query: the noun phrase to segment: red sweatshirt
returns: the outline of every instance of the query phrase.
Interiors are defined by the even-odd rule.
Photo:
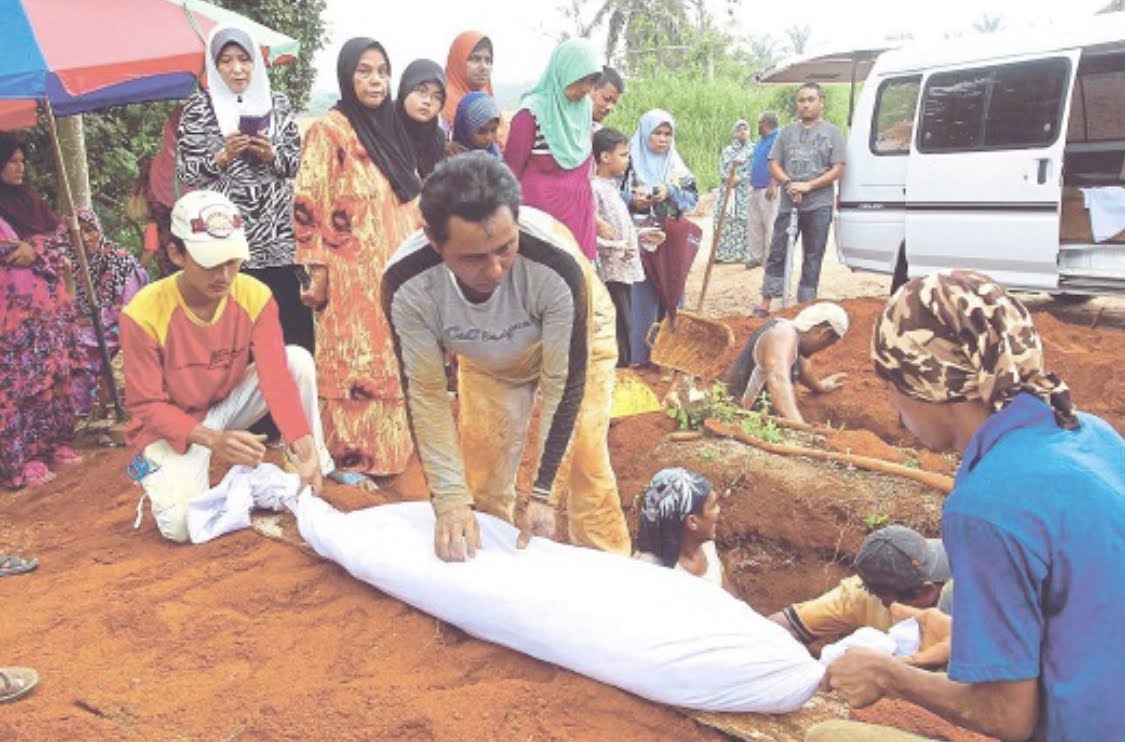
[[[166,438],[177,452],[184,453],[189,445],[188,437],[214,404],[224,399],[244,378],[253,353],[263,396],[272,415],[286,441],[290,443],[311,431],[301,406],[298,389],[288,369],[277,306],[268,287],[250,276],[239,274],[209,323],[195,316],[185,304],[174,275],[146,286],[129,302],[120,316],[120,338],[125,360],[126,406],[132,420],[127,436],[128,444],[138,450],[157,440]]]

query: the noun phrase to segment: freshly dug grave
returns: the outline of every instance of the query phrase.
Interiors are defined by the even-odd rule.
[[[516,739],[724,740],[729,738],[680,714],[544,663],[474,639],[365,586],[330,564],[247,530],[194,548],[161,541],[150,518],[136,532],[130,528],[140,490],[122,477],[127,452],[88,449],[88,462],[64,473],[48,488],[7,494],[0,509],[0,542],[13,551],[38,555],[43,565],[31,575],[0,579],[0,634],[7,640],[3,663],[35,665],[45,679],[33,695],[0,715],[0,738],[16,740],[72,739],[141,740],[461,740]],[[755,608],[766,613],[827,588],[847,572],[846,564],[865,532],[863,517],[872,511],[935,533],[940,497],[915,483],[764,454],[735,442],[708,438],[687,445],[663,441],[672,421],[659,413],[622,420],[611,431],[613,454],[624,494],[639,494],[656,469],[677,464],[699,469],[726,493],[718,544],[737,587]],[[375,496],[331,485],[328,498],[345,510],[426,495],[415,466]],[[777,742],[798,742],[809,724],[832,715],[840,704],[821,704],[812,712],[760,721]],[[878,720],[899,723],[893,714]],[[627,510],[635,526],[635,506]]]
[[[842,340],[813,358],[818,373],[822,375],[842,371],[850,374],[842,388],[826,395],[814,395],[798,385],[798,404],[804,417],[811,422],[871,432],[888,444],[900,446],[917,446],[917,442],[900,424],[890,405],[881,380],[873,373],[869,356],[872,332],[876,318],[884,307],[883,299],[859,298],[839,302],[850,315],[850,329]],[[1101,416],[1120,431],[1125,429],[1125,365],[1120,362],[1121,347],[1125,347],[1125,331],[1117,327],[1102,325],[1096,328],[1063,321],[1037,303],[1032,311],[1033,320],[1043,339],[1046,369],[1057,373],[1070,387],[1078,409]],[[743,344],[764,320],[742,316],[722,318],[735,331],[736,345],[716,361],[711,370],[712,376],[721,377],[740,351]],[[798,309],[779,311],[778,316],[793,317]],[[654,382],[652,374],[645,378]]]
[[[0,494],[0,551],[39,556],[42,566],[29,575],[0,578],[0,664],[34,665],[44,678],[39,689],[17,704],[0,708],[0,740],[273,741],[290,740],[675,740],[719,742],[730,738],[662,707],[502,648],[479,642],[352,579],[339,568],[247,530],[198,547],[175,546],[160,539],[150,517],[135,532],[131,527],[140,490],[123,477],[126,451],[85,448],[87,460],[44,488]],[[765,454],[732,441],[709,438],[681,445],[663,441],[674,421],[658,413],[618,421],[609,433],[613,460],[630,520],[635,524],[633,501],[660,467],[679,464],[701,470],[725,493],[719,548],[741,594],[763,614],[820,592],[842,578],[870,522],[902,522],[936,536],[942,499],[936,492],[905,480]],[[852,440],[846,448],[877,444],[862,431],[875,432],[884,443],[909,447],[866,360],[871,322],[882,303],[871,300],[845,301],[854,323],[848,338],[816,359],[820,368],[852,373],[843,391],[821,397],[803,394],[799,401],[811,420],[843,427],[867,441]],[[1087,330],[1038,311],[1035,318],[1046,339],[1048,365],[1070,383],[1079,407],[1101,414],[1120,429],[1125,418],[1125,385],[1114,355],[1123,344],[1121,330]],[[353,509],[393,499],[425,499],[424,482],[416,465],[375,496],[330,484],[327,495],[338,507]],[[912,706],[881,704],[856,716],[939,736],[968,740]],[[778,742],[800,741],[810,715],[746,722]],[[758,322],[742,318],[733,323],[742,343]]]
[[[940,535],[941,492],[903,478],[769,454],[733,440],[708,437],[688,443],[659,440],[646,457],[652,467],[681,466],[703,473],[720,492],[722,513],[716,540],[726,568],[740,595],[766,616],[791,603],[821,594],[850,573],[849,565],[863,539],[875,524],[896,523],[907,525],[930,537]],[[853,713],[851,718],[893,726],[938,739],[979,742],[988,738],[962,730],[911,704],[895,700]],[[717,727],[748,740],[767,731],[778,739],[799,739],[809,724],[840,713],[838,705],[826,703],[791,717],[771,717],[782,729],[744,717],[715,722]],[[611,434],[619,441],[652,441],[655,429],[671,430],[672,420],[658,426],[659,414],[620,420]],[[637,507],[627,512],[635,528]],[[637,484],[641,492],[647,482]]]

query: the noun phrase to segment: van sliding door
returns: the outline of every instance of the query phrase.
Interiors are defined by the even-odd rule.
[[[1059,216],[1061,193],[1061,168],[1070,95],[1080,50],[1072,50],[989,65],[930,72],[924,81],[915,145],[907,175],[906,252],[910,275],[920,275],[944,268],[969,268],[983,271],[1008,287],[1051,290],[1058,286]]]

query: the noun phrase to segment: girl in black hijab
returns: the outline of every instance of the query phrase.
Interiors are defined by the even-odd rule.
[[[412,144],[419,177],[425,178],[445,155],[446,138],[440,127],[438,119],[444,105],[446,94],[444,71],[442,67],[432,60],[418,59],[406,67],[400,80],[396,102],[396,108]]]

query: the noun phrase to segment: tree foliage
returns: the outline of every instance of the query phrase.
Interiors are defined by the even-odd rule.
[[[749,56],[749,61],[754,68],[748,72],[755,72],[769,68],[779,61],[782,55],[782,51],[779,41],[769,34],[762,34],[748,37],[746,43]]]
[[[704,0],[567,0],[558,9],[576,36],[588,37],[603,33],[608,62],[628,75],[644,74],[660,69],[681,69],[686,65],[698,65],[702,69],[713,70],[715,64],[730,53],[734,38],[719,27]],[[725,0],[724,14],[731,20],[741,0]],[[572,35],[569,29],[563,35]]]
[[[180,102],[158,102],[125,106],[84,115],[85,137],[94,208],[101,216],[107,232],[113,239],[133,247],[139,247],[142,227],[130,221],[124,212],[125,203],[138,177],[141,162],[158,151],[162,144],[162,130],[169,113]],[[325,27],[322,18],[326,0],[211,0],[258,22],[298,39],[301,43],[300,60],[270,69],[271,83],[274,89],[285,93],[299,111],[306,102],[315,77],[312,61],[315,54],[324,44]],[[30,178],[32,186],[54,203],[59,203],[55,168],[48,131],[42,119],[36,128],[25,134],[29,147]]]
[[[789,40],[792,54],[797,55],[804,54],[808,46],[808,43],[812,33],[812,27],[807,25],[794,25],[785,29],[785,33]]]
[[[980,33],[993,33],[1002,30],[1004,25],[1002,16],[993,16],[986,13],[981,15],[980,19],[973,23],[973,28]]]

